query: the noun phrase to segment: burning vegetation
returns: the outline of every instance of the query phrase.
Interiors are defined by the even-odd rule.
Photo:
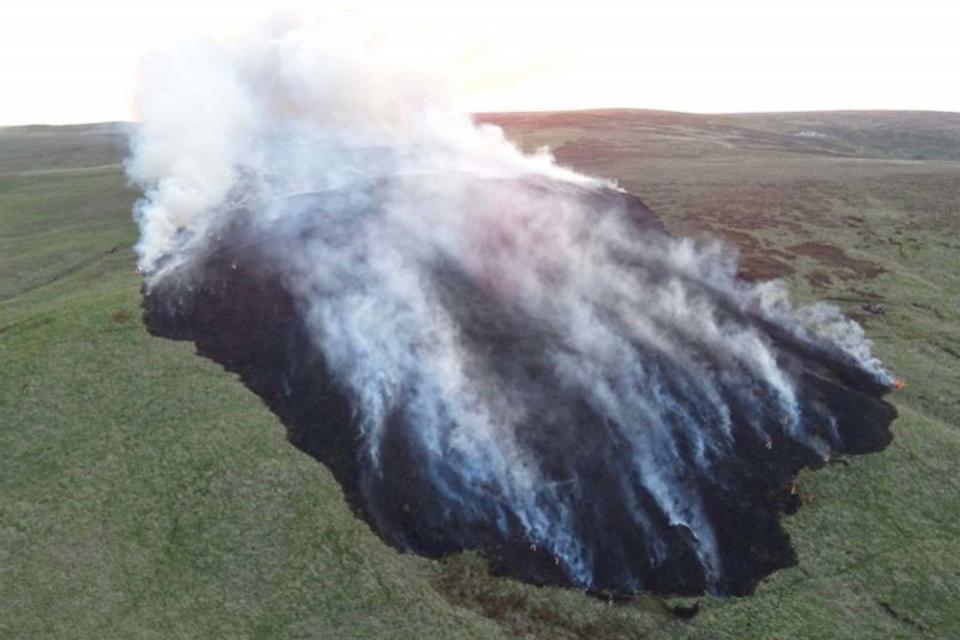
[[[780,283],[740,280],[736,256],[720,245],[703,247],[669,236],[643,201],[611,184],[556,167],[547,155],[525,156],[491,126],[477,126],[427,93],[410,94],[408,79],[382,60],[341,51],[339,42],[296,31],[253,36],[243,45],[188,48],[154,59],[146,68],[142,99],[144,122],[127,169],[146,192],[137,209],[146,324],[155,335],[195,341],[199,353],[235,372],[286,424],[291,442],[332,468],[354,510],[391,546],[430,556],[480,548],[501,573],[537,583],[563,584],[620,597],[638,592],[748,594],[762,577],[795,561],[778,518],[797,501],[793,478],[802,467],[821,465],[835,455],[874,452],[888,445],[895,409],[882,398],[896,383],[873,355],[861,328],[828,305],[793,306]]]

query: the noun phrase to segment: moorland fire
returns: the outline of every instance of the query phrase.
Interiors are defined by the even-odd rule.
[[[598,593],[748,593],[763,576],[795,561],[778,519],[795,502],[793,479],[801,467],[821,465],[835,455],[877,451],[888,444],[895,409],[883,399],[895,381],[872,354],[862,329],[830,305],[793,306],[782,283],[741,281],[734,252],[672,237],[640,199],[609,183],[557,167],[546,154],[524,155],[496,129],[450,110],[389,64],[303,30],[252,37],[241,45],[200,45],[155,58],[146,66],[141,100],[143,120],[127,170],[146,192],[137,209],[146,324],[157,335],[194,341],[200,353],[237,372],[283,421],[293,443],[331,467],[354,508],[386,542],[398,548],[432,556],[480,548],[502,573],[538,583],[566,584]]]

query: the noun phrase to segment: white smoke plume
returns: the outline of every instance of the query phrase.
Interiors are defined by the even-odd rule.
[[[558,167],[547,153],[525,155],[495,126],[474,124],[469,116],[452,111],[435,75],[412,68],[384,42],[345,22],[305,27],[268,29],[228,43],[197,42],[152,55],[145,61],[139,101],[142,119],[126,169],[145,194],[134,212],[142,230],[137,252],[148,292],[172,280],[189,292],[201,266],[239,224],[300,303],[311,340],[354,408],[367,482],[375,484],[391,419],[401,413],[422,456],[418,461],[447,510],[459,510],[459,522],[518,529],[530,543],[548,551],[573,584],[598,588],[599,554],[583,512],[593,486],[560,463],[576,451],[554,452],[548,465],[532,443],[556,406],[575,396],[617,444],[615,493],[630,525],[648,541],[644,562],[658,567],[673,550],[664,531],[680,531],[708,589],[726,592],[724,551],[703,487],[747,437],[763,444],[786,439],[823,460],[842,444],[835,418],[803,390],[797,367],[787,366],[773,336],[783,334],[858,369],[880,386],[892,383],[858,326],[827,305],[793,308],[781,283],[750,284],[736,279],[736,256],[726,248],[673,239],[632,219],[614,185]],[[493,307],[506,323],[525,327],[506,360],[530,349],[540,371],[502,371],[498,355],[483,351],[482,332],[463,317],[488,318]],[[620,590],[646,588],[642,574],[607,581]],[[550,379],[556,396],[544,400],[538,375]],[[376,527],[398,528],[371,508]],[[416,546],[397,532],[393,542]]]

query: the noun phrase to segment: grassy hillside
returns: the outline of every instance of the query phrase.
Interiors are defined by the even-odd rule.
[[[283,427],[232,375],[193,354],[191,345],[152,338],[140,326],[138,278],[130,249],[136,234],[128,212],[135,196],[126,186],[120,164],[124,126],[0,128],[0,638],[269,637],[352,638],[775,638],[960,637],[960,398],[960,114],[849,113],[700,116],[654,112],[601,112],[489,115],[527,148],[550,145],[562,163],[612,178],[644,197],[676,233],[725,238],[742,249],[745,276],[788,278],[800,297],[832,299],[864,322],[880,354],[909,385],[893,398],[900,412],[894,443],[882,454],[841,460],[800,477],[801,509],[785,521],[799,554],[799,565],[771,576],[752,597],[726,600],[696,599],[700,613],[686,621],[670,609],[694,603],[647,597],[612,606],[571,591],[536,588],[489,576],[482,562],[470,554],[438,562],[395,553],[352,516],[328,470],[285,442]],[[883,316],[863,309],[866,304],[883,306]]]

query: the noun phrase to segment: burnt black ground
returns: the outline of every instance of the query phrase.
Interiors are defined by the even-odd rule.
[[[373,473],[363,464],[362,444],[349,399],[329,374],[323,353],[316,350],[304,320],[304,310],[273,261],[250,230],[239,223],[225,232],[191,268],[189,281],[175,270],[144,293],[144,321],[153,335],[196,342],[197,352],[236,373],[284,423],[290,442],[331,469],[355,512],[390,545],[434,557],[465,549],[480,549],[489,557],[496,572],[539,584],[571,583],[553,557],[527,539],[516,521],[503,534],[494,524],[453,514],[422,471],[421,453],[411,441],[404,415],[392,416],[382,449],[382,474]],[[541,360],[548,339],[536,324],[487,298],[485,293],[458,270],[440,265],[435,275],[447,310],[454,315],[471,345],[486,352],[493,366],[506,378],[523,378],[542,420],[521,433],[522,440],[557,481],[576,476],[587,499],[579,502],[578,534],[595,553],[594,594],[631,596],[638,578],[643,590],[664,594],[699,594],[709,586],[692,550],[689,530],[670,525],[649,495],[637,493],[665,550],[664,561],[655,562],[650,537],[631,523],[617,479],[628,467],[616,436],[585,403],[559,386]],[[822,465],[824,461],[775,427],[770,443],[739,430],[734,453],[708,477],[691,473],[687,480],[702,496],[721,549],[723,576],[714,589],[721,594],[750,594],[760,579],[797,561],[780,521],[781,514],[798,506],[791,482],[801,468]],[[865,454],[887,447],[896,410],[881,398],[889,390],[834,349],[802,342],[776,326],[726,305],[720,293],[706,291],[731,318],[755,327],[777,345],[779,363],[797,377],[802,403],[810,409],[811,423],[829,414],[836,417],[841,438],[835,450],[840,454]],[[642,234],[665,234],[653,213],[638,198],[603,191],[585,196],[601,200],[619,197]],[[660,370],[665,380],[680,387],[684,380],[666,362]],[[735,421],[756,407],[737,406],[737,395],[728,395]],[[768,415],[771,425],[780,421],[779,415]]]

